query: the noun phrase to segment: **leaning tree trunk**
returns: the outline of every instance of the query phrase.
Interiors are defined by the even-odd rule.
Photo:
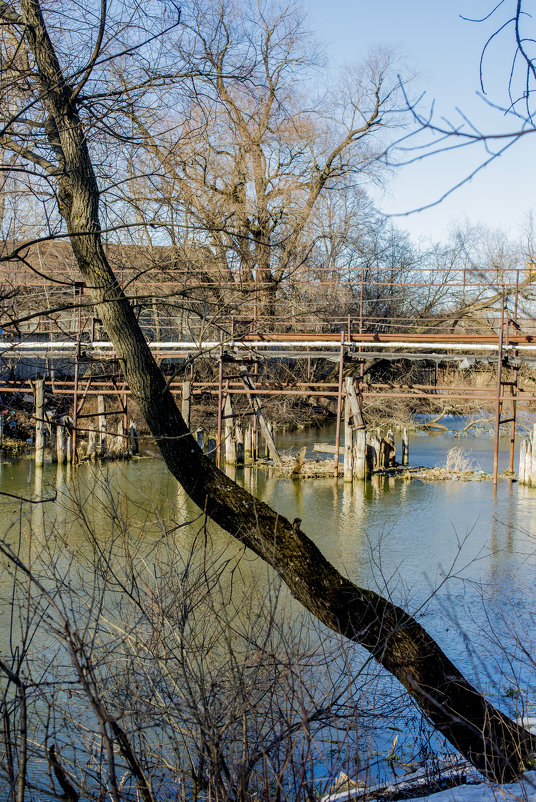
[[[167,466],[193,500],[216,522],[272,566],[300,602],[325,625],[366,647],[378,662],[398,678],[434,726],[487,777],[496,780],[511,780],[532,763],[536,743],[532,737],[491,704],[469,683],[428,634],[409,614],[373,591],[360,588],[343,576],[328,562],[311,540],[297,527],[230,480],[205,457],[190,434],[144,338],[134,314],[107,261],[101,240],[98,213],[99,195],[85,136],[46,29],[37,0],[20,0],[27,39],[36,61],[44,104],[49,116],[48,137],[58,157],[59,208],[66,222],[77,264],[98,306],[98,313],[114,346],[132,394],[157,441]]]

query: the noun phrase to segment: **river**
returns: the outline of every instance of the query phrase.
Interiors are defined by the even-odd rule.
[[[430,481],[378,478],[351,486],[331,479],[285,480],[266,469],[245,469],[235,471],[237,481],[290,519],[301,517],[303,529],[337,567],[361,586],[374,588],[415,613],[455,663],[496,702],[513,713],[527,711],[536,699],[536,684],[531,637],[536,571],[536,490],[501,478],[495,498],[491,482]],[[0,497],[0,522],[8,542],[26,545],[30,537],[36,542],[56,541],[56,572],[62,572],[63,559],[71,564],[87,550],[88,521],[96,534],[127,528],[134,539],[145,539],[148,552],[164,531],[187,546],[200,529],[199,521],[189,528],[182,525],[199,515],[159,459],[144,459],[98,466],[86,463],[75,470],[48,465],[38,475],[29,459],[0,466],[0,491],[25,498],[57,497],[44,505],[31,505],[6,496]],[[410,438],[410,465],[444,465],[449,448],[462,447],[477,467],[491,471],[493,438],[482,435],[454,439],[453,431],[431,434],[413,433]],[[278,448],[289,450],[334,438],[332,426],[322,430],[279,435]],[[0,619],[0,630],[5,642],[13,628],[9,599],[11,578],[5,571],[0,578],[0,589],[5,602]],[[239,583],[242,594],[250,578],[267,576],[258,560],[247,558]],[[216,550],[223,556],[234,548],[228,534],[210,527]],[[501,443],[501,469],[506,467],[507,440]],[[91,582],[83,567],[78,570],[79,581]],[[42,651],[55,648],[45,638]],[[80,521],[79,508],[84,508],[87,521]],[[450,421],[451,429],[460,428],[460,421]]]

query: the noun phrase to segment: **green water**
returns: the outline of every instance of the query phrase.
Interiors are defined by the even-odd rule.
[[[233,476],[250,491],[290,519],[301,517],[303,528],[335,566],[360,585],[377,589],[414,613],[462,670],[504,709],[518,713],[520,698],[536,701],[536,687],[532,641],[536,559],[536,490],[501,479],[495,498],[491,482],[428,482],[376,477],[367,483],[345,484],[329,478],[305,480],[279,479],[275,473],[264,469],[234,469]],[[183,555],[203,544],[205,521],[159,459],[145,459],[99,465],[84,464],[76,469],[49,465],[37,472],[29,460],[0,465],[0,491],[26,499],[52,499],[39,505],[0,495],[0,524],[4,538],[27,559],[37,559],[46,572],[47,560],[54,563],[54,574],[91,588],[93,580],[90,567],[98,549],[106,549],[114,537],[131,544],[136,557],[150,565],[162,543],[174,542]],[[411,436],[409,463],[430,466],[444,464],[448,449],[461,446],[478,468],[491,470],[493,439],[483,436],[454,439],[453,432]],[[246,553],[233,580],[233,592],[247,598],[250,589],[269,581],[269,572],[255,557]],[[14,643],[11,574],[3,568],[0,574],[0,635]],[[320,431],[281,435],[277,445],[288,452],[319,441],[333,442],[333,427]],[[211,549],[223,559],[240,557],[242,552],[230,536],[209,523]],[[44,657],[54,661],[54,642],[37,633],[35,639]],[[507,441],[501,444],[501,468],[506,467]],[[298,614],[298,605],[287,598],[293,616]]]
[[[336,567],[360,584],[378,589],[414,610],[451,574],[455,574],[438,592],[428,614],[432,630],[455,659],[463,664],[468,658],[465,652],[466,636],[460,637],[457,627],[441,623],[442,616],[453,616],[452,605],[462,627],[472,631],[484,623],[478,605],[481,584],[489,597],[517,610],[527,607],[536,574],[536,490],[505,480],[500,481],[495,499],[491,482],[430,482],[375,478],[371,482],[348,485],[330,479],[284,480],[267,470],[233,470],[235,479],[288,518],[301,517],[303,530],[312,538]],[[0,490],[26,498],[57,497],[57,501],[35,506],[0,496],[0,525],[3,531],[17,532],[23,519],[23,534],[30,526],[43,537],[65,537],[72,551],[85,548],[85,530],[79,519],[78,505],[98,531],[110,533],[110,500],[134,536],[143,535],[149,545],[160,536],[166,521],[179,525],[200,515],[158,458],[128,462],[81,466],[76,469],[47,465],[37,477],[31,461],[3,463],[0,469]],[[481,469],[492,469],[492,439],[484,436],[453,440],[452,432],[410,437],[410,464],[433,466],[443,464],[449,448],[460,445]],[[289,450],[333,438],[333,429],[280,436],[278,447]],[[230,537],[213,526],[209,527],[218,549],[233,547]],[[180,529],[180,538],[192,539],[199,526]],[[507,449],[506,441],[502,445],[503,468]],[[530,622],[522,617],[518,625],[527,627]]]

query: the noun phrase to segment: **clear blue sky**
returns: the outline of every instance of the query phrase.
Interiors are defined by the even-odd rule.
[[[425,103],[435,102],[436,114],[455,122],[460,120],[456,110],[458,106],[483,131],[501,130],[504,122],[500,113],[489,108],[476,96],[479,91],[479,63],[482,47],[487,38],[504,18],[504,14],[484,24],[465,23],[459,16],[476,17],[486,15],[496,3],[490,0],[378,0],[304,0],[304,6],[309,15],[310,27],[325,44],[330,63],[335,68],[361,60],[377,46],[387,46],[397,53],[405,72],[413,74],[410,90],[414,96],[426,91]],[[528,214],[536,204],[536,133],[527,136],[437,207],[410,216],[393,218],[397,225],[408,230],[414,238],[423,237],[444,239],[453,221],[466,220],[501,228],[513,236],[518,236]],[[474,151],[424,160],[404,169],[388,181],[385,193],[375,194],[379,208],[386,212],[403,213],[430,203],[467,175],[480,163],[482,155]],[[488,97],[493,101],[503,101],[512,48],[512,34],[497,41],[485,63]]]

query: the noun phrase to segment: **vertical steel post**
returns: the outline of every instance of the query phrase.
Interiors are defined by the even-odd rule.
[[[360,411],[363,407],[363,391],[364,369],[364,359],[361,357],[359,361],[359,370],[358,393],[358,400]],[[359,320],[359,334],[361,335],[363,331],[363,314],[364,292],[364,266],[362,266],[361,271],[360,303]],[[362,346],[360,345],[358,350],[360,355],[362,354]]]
[[[258,268],[255,269],[254,288],[254,296],[253,319],[253,333],[257,334],[258,302]]]
[[[129,448],[129,441],[128,434],[129,430],[128,411],[128,398],[127,393],[125,390],[122,395],[123,424],[123,431],[125,435],[122,445],[122,449],[125,454],[128,454]]]
[[[78,297],[77,338],[77,343],[75,359],[73,398],[73,421],[72,440],[71,444],[72,450],[72,461],[74,465],[76,461],[77,435],[78,403],[79,363],[81,351],[81,307],[83,288],[83,284],[79,282],[75,282],[74,287],[74,291],[75,301]]]
[[[216,455],[216,464],[219,469],[221,466],[221,455],[222,433],[223,392],[223,332],[220,332],[220,339],[219,361],[218,370],[218,401],[217,424]]]
[[[364,292],[364,266],[362,266],[361,271],[360,299],[359,316],[359,332],[362,333],[363,329],[363,314]]]
[[[511,406],[511,415],[512,419],[510,443],[510,448],[509,469],[512,473],[514,469],[514,458],[516,427],[517,405],[516,400],[518,392],[518,377],[519,371],[517,361],[519,354],[517,347],[513,352],[514,358],[516,361],[514,369],[514,382],[511,386],[511,393],[512,397]],[[516,280],[514,302],[514,311],[513,320],[515,325],[516,333],[518,330],[517,318],[518,310],[519,282],[519,267],[516,271]]]
[[[501,399],[502,365],[503,336],[504,324],[505,300],[504,286],[503,288],[501,302],[501,318],[499,334],[497,368],[496,401],[495,431],[494,452],[493,485],[497,486],[498,474],[499,438],[501,409],[502,405]]]
[[[254,415],[253,419],[252,442],[252,453],[253,463],[257,462],[258,454],[258,447],[259,439],[258,426],[257,415]],[[259,362],[255,361],[253,370],[254,382],[255,386],[257,386],[258,378],[258,363]]]
[[[34,394],[35,400],[35,463],[36,467],[43,467],[44,461],[44,379],[38,379],[35,383],[35,390]]]
[[[336,433],[334,464],[334,474],[336,479],[338,477],[340,442],[341,419],[342,409],[343,383],[344,359],[344,355],[345,335],[344,330],[341,330],[340,353],[339,376],[337,406]]]

